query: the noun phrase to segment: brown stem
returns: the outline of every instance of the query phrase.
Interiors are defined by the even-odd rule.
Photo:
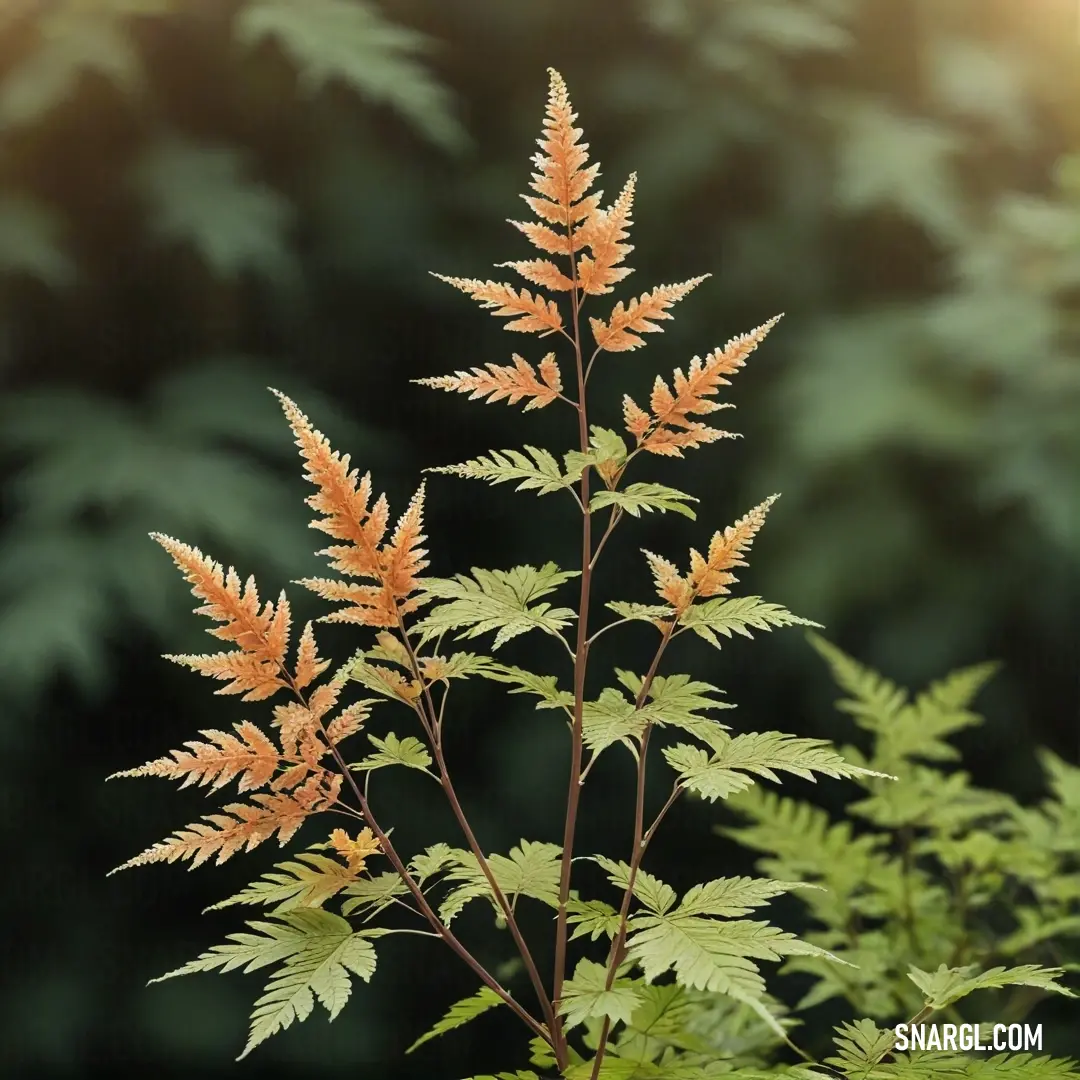
[[[574,699],[570,771],[562,848],[558,911],[557,915],[552,996],[556,1011],[552,1030],[554,1050],[559,1071],[564,1071],[568,1064],[568,1053],[562,1023],[557,1011],[565,975],[568,934],[567,904],[569,899],[573,848],[580,799],[583,752],[583,711],[588,650],[587,632],[592,576],[592,526],[589,510],[589,470],[586,466],[580,477],[580,502],[583,511],[581,573],[573,683]],[[572,311],[573,335],[578,394],[578,430],[580,450],[584,454],[590,449],[585,380],[580,331],[580,301],[573,244],[573,231],[568,214],[566,223],[572,284],[570,295]]]
[[[610,991],[614,983],[617,969],[624,956],[629,910],[638,871],[648,843],[644,827],[644,808],[646,785],[646,762],[651,725],[647,724],[642,734],[638,759],[634,819],[634,836],[627,883],[620,908],[618,928],[612,942],[608,957],[605,990]],[[635,701],[635,709],[640,710],[647,698],[664,652],[671,639],[676,623],[672,620],[665,631]],[[604,1018],[590,1080],[597,1080],[606,1050],[606,1044],[611,1024],[610,1017]],[[647,833],[648,839],[652,838],[660,821],[673,803],[679,790],[677,786]]]
[[[439,716],[430,691],[430,685],[424,682],[417,657],[402,621],[399,615],[399,631],[408,655],[414,676],[423,688],[423,695],[431,721],[424,719],[424,726],[430,737],[441,784],[467,842],[489,885],[506,922],[526,969],[549,1028],[554,1026],[554,1014],[551,1001],[547,994],[535,962],[517,923],[514,910],[507,900],[499,884],[465,814],[451,779],[443,752]]]
[[[551,1039],[548,1030],[517,1002],[456,937],[439,917],[401,859],[388,836],[381,828],[372,813],[368,801],[336,745],[330,738],[320,718],[316,724],[334,760],[357,800],[366,821],[379,842],[380,848],[412,895],[421,913],[439,936],[478,976],[484,984],[500,997],[521,1020],[537,1035],[550,1045]],[[292,676],[283,665],[278,664],[291,690],[303,706],[307,709],[307,702],[302,692],[298,689]]]

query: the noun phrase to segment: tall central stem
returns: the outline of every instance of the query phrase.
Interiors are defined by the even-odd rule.
[[[589,510],[589,470],[586,466],[580,478],[580,497],[583,514],[580,594],[579,598],[573,686],[574,700],[572,730],[571,762],[563,840],[556,935],[552,999],[557,1011],[565,975],[568,931],[567,916],[573,849],[580,798],[583,755],[583,710],[588,649],[588,623],[592,570],[592,534]],[[589,450],[589,432],[586,399],[586,383],[580,336],[579,297],[571,228],[568,222],[572,287],[571,296],[574,347],[578,390],[577,405],[580,450],[584,454]],[[567,1047],[560,1019],[556,1013],[553,1043],[558,1067],[563,1071],[568,1065]]]

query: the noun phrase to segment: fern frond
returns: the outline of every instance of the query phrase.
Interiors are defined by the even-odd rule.
[[[426,472],[449,474],[465,478],[485,480],[492,484],[517,481],[516,491],[535,490],[539,496],[572,487],[577,477],[564,476],[556,459],[548,450],[527,445],[521,451],[512,449],[502,451],[492,450],[487,455],[468,461],[452,465],[426,468]]]
[[[788,772],[812,781],[816,772],[834,778],[848,778],[867,775],[885,777],[882,773],[849,764],[835,751],[827,740],[801,738],[777,732],[743,734],[732,737],[718,731],[712,740],[714,753],[684,744],[664,748],[663,755],[678,774],[678,783],[711,802],[726,797],[755,783],[755,776],[779,782],[778,772]]]
[[[399,765],[427,772],[432,762],[432,757],[422,742],[414,736],[406,736],[403,740],[393,732],[389,732],[383,739],[369,734],[369,739],[376,748],[376,753],[370,755],[359,762],[350,764],[349,768],[358,771],[370,771],[389,766]]]
[[[222,813],[204,815],[201,821],[192,824],[163,841],[157,843],[109,873],[115,873],[128,868],[160,862],[191,861],[192,870],[215,854],[218,866],[242,849],[249,851],[277,834],[280,846],[288,842],[310,815],[324,809],[337,798],[342,780],[340,774],[329,778],[324,769],[320,770],[295,791],[289,793],[255,794],[250,802],[224,805]]]
[[[629,396],[623,397],[624,419],[628,431],[636,437],[638,446],[643,450],[660,455],[682,457],[682,449],[695,448],[721,438],[736,437],[689,418],[693,415],[702,415],[733,406],[708,400],[723,385],[731,385],[725,375],[732,375],[745,366],[746,359],[760,344],[782,316],[778,315],[748,333],[732,339],[705,358],[694,356],[686,374],[677,368],[674,373],[674,393],[662,377],[656,377],[650,400],[651,415],[643,410]]]
[[[482,986],[476,993],[453,1004],[443,1018],[411,1044],[405,1051],[408,1055],[427,1042],[448,1032],[464,1025],[483,1013],[503,1003],[503,999],[487,986]]]
[[[592,317],[589,321],[597,347],[603,351],[616,352],[633,350],[646,344],[639,334],[662,331],[655,322],[672,318],[667,309],[680,300],[711,275],[705,274],[677,284],[659,286],[635,299],[628,302],[618,301],[607,320]]]
[[[1069,997],[1077,997],[1074,993],[1057,981],[1065,973],[1063,968],[1045,968],[1031,963],[1012,968],[997,967],[981,972],[976,967],[950,968],[942,964],[932,973],[912,967],[908,977],[924,993],[927,1006],[936,1010],[944,1009],[976,990],[1020,985],[1035,987]]]
[[[553,562],[540,567],[520,566],[507,571],[472,568],[472,578],[460,573],[453,578],[430,578],[425,581],[426,596],[446,601],[415,625],[422,644],[448,631],[458,631],[457,638],[472,638],[492,630],[496,631],[493,649],[521,634],[535,628],[556,636],[576,615],[571,609],[533,602],[579,574],[560,570]]]
[[[506,399],[511,406],[526,398],[525,411],[544,407],[557,399],[562,389],[561,375],[553,353],[548,353],[540,362],[537,370],[515,352],[512,365],[487,364],[486,368],[474,367],[471,372],[459,371],[455,374],[411,380],[421,385],[453,392],[470,393],[470,400],[485,399],[490,403]]]
[[[590,498],[589,509],[590,513],[607,506],[616,506],[635,517],[640,517],[642,511],[676,512],[692,520],[696,520],[696,513],[685,503],[700,501],[696,498],[663,484],[638,482],[617,490],[605,490],[598,492]]]
[[[350,457],[333,451],[327,439],[287,396],[275,390],[306,463],[305,478],[319,489],[305,502],[322,517],[310,522],[311,526],[348,543],[327,548],[317,553],[330,556],[332,569],[344,574],[376,580],[376,586],[358,586],[321,579],[302,579],[299,583],[327,599],[346,600],[351,606],[324,617],[325,621],[343,621],[383,627],[397,627],[400,617],[418,607],[413,593],[419,586],[419,574],[427,565],[420,544],[425,538],[421,533],[424,492],[422,484],[399,521],[389,544],[382,544],[389,522],[389,507],[384,495],[369,507],[372,493],[370,473],[358,479],[358,471],[349,469]]]
[[[632,272],[630,268],[617,266],[633,249],[633,245],[622,243],[629,234],[634,193],[636,185],[636,172],[631,174],[615,202],[607,210],[595,209],[577,231],[577,236],[591,251],[591,255],[582,255],[577,261],[575,270],[579,287],[584,294],[597,295],[611,292],[614,284],[622,280]]]
[[[240,776],[238,791],[255,790],[269,782],[282,759],[280,753],[268,737],[249,720],[234,724],[236,735],[210,729],[199,732],[210,742],[189,741],[185,743],[189,751],[173,750],[170,757],[163,757],[136,768],[115,773],[108,778],[154,776],[182,780],[181,789],[195,783],[201,786],[211,785],[211,790],[218,790],[235,777]]]
[[[537,333],[543,335],[563,330],[563,319],[556,303],[538,294],[534,295],[524,288],[517,290],[511,285],[494,281],[448,276],[432,272],[432,276],[468,294],[486,309],[491,309],[495,317],[510,318],[503,328],[510,331]]]
[[[235,570],[230,567],[227,576],[222,566],[203,554],[200,550],[155,531],[149,535],[168,552],[192,588],[192,594],[206,603],[194,612],[225,624],[208,630],[211,635],[238,646],[238,651],[208,655],[167,656],[172,660],[220,680],[230,680],[217,694],[243,693],[245,701],[264,700],[288,684],[283,675],[291,618],[287,600],[283,592],[276,606],[270,602],[261,607],[254,577],[249,577],[243,587]]]
[[[318,908],[354,881],[357,875],[346,866],[327,856],[309,852],[298,854],[296,860],[275,864],[274,870],[266,873],[239,892],[209,907],[207,911],[219,910],[233,905],[274,905],[272,914],[279,914],[297,908]]]
[[[643,1000],[636,985],[627,979],[617,979],[611,986],[607,986],[607,969],[605,965],[583,958],[578,962],[573,975],[564,982],[558,1010],[559,1014],[565,1017],[567,1026],[571,1028],[583,1024],[592,1019],[607,1019],[613,1023],[629,1021],[633,1013]]]
[[[497,854],[487,856],[488,867],[507,900],[513,903],[518,896],[530,897],[557,909],[559,904],[559,880],[561,865],[561,849],[559,845],[521,840],[520,845],[512,848],[508,856]],[[441,918],[448,923],[473,899],[487,898],[497,912],[501,914],[487,878],[476,857],[471,851],[452,850],[452,860],[445,881],[459,883],[448,894],[439,909]]]
[[[695,633],[717,648],[722,646],[716,634],[729,638],[736,634],[752,639],[751,629],[765,630],[794,625],[821,627],[818,623],[794,615],[780,605],[764,602],[761,597],[748,596],[712,599],[692,606],[681,617],[680,626]]]
[[[764,523],[767,513],[779,495],[772,495],[739,519],[735,524],[713,534],[706,559],[692,548],[690,554],[690,572],[687,580],[698,597],[710,597],[729,592],[726,586],[737,581],[736,577],[729,572],[731,568],[748,565],[743,557],[750,547],[754,538]]]

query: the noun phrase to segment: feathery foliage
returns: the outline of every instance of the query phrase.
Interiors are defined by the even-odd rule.
[[[289,600],[261,601],[256,584],[179,540],[152,534],[177,565],[228,651],[171,657],[254,705],[278,697],[267,726],[247,720],[120,776],[160,776],[215,792],[235,781],[248,801],[230,803],[124,863],[225,860],[276,835],[283,845],[317,813],[352,819],[318,847],[282,863],[215,907],[273,907],[268,917],[164,977],[278,965],[254,1008],[245,1054],[323,1005],[332,1020],[346,1004],[354,975],[367,982],[375,970],[374,939],[397,932],[438,938],[466,963],[482,985],[411,1046],[412,1050],[503,1003],[531,1033],[532,1064],[575,1080],[829,1075],[819,1065],[776,1065],[777,1047],[792,1046],[793,1020],[767,987],[761,961],[813,976],[816,983],[803,1007],[844,993],[862,1015],[840,1032],[832,1075],[916,1077],[954,1062],[896,1055],[872,1021],[912,1003],[919,1018],[982,989],[1008,986],[1067,995],[1061,967],[1027,963],[989,967],[972,939],[950,933],[947,895],[922,866],[934,858],[960,877],[965,917],[990,902],[990,871],[1004,875],[1032,831],[1075,824],[1049,811],[1016,811],[926,764],[950,759],[949,736],[976,721],[967,706],[990,670],[983,665],[937,684],[915,701],[814,637],[852,697],[846,706],[876,743],[871,755],[785,732],[731,731],[707,713],[727,706],[717,686],[662,668],[675,636],[690,630],[713,645],[751,631],[811,623],[755,596],[730,596],[777,495],[764,499],[730,526],[714,528],[704,553],[691,548],[685,573],[667,555],[643,552],[658,603],[609,601],[618,619],[590,632],[594,569],[610,536],[623,521],[649,511],[689,513],[692,495],[650,481],[625,482],[634,461],[683,456],[729,435],[696,419],[728,405],[713,400],[777,323],[769,321],[653,383],[648,412],[627,395],[622,403],[625,436],[591,423],[587,381],[594,363],[637,348],[708,275],[650,289],[582,322],[583,299],[610,293],[625,277],[636,175],[606,208],[563,78],[554,70],[527,203],[537,221],[511,222],[544,257],[505,263],[531,286],[436,274],[504,320],[504,329],[554,338],[570,357],[494,363],[416,382],[486,402],[567,407],[578,442],[557,454],[531,445],[432,470],[544,495],[567,487],[580,513],[584,556],[579,570],[548,563],[428,577],[422,484],[392,527],[389,500],[327,440],[292,399],[275,390],[304,463],[314,527],[335,542],[321,551],[338,577],[297,581],[335,607],[321,621],[352,624],[376,639],[330,677],[309,622],[293,648]],[[506,855],[485,851],[454,787],[443,740],[453,680],[474,675],[505,684],[566,716],[571,764],[561,844],[524,839]],[[678,893],[642,865],[666,814],[683,794],[729,803],[758,821],[738,838],[768,853],[774,833],[781,845],[759,878],[721,876]],[[595,855],[619,906],[573,888],[576,822],[599,753],[625,746],[636,777],[630,861]],[[410,856],[394,842],[368,784],[373,771],[394,766],[425,772],[446,795],[463,848],[441,840]],[[853,780],[867,793],[850,811],[877,829],[906,829],[907,847],[894,857],[880,835],[853,838],[849,822],[835,827],[819,812],[759,790],[788,776]],[[520,999],[456,934],[455,918],[474,899],[486,900],[511,940],[531,989]],[[644,676],[621,668],[594,700],[586,695],[587,667],[596,635],[642,619],[658,634],[654,658]],[[567,654],[562,672],[531,671],[446,645],[493,634],[492,651],[533,629],[559,641]],[[650,741],[671,731],[694,738],[661,747],[675,775],[669,798],[650,823],[645,814]],[[793,890],[828,928],[800,937],[752,914]],[[553,976],[546,981],[518,917],[526,900],[553,910]],[[374,752],[348,765],[339,745],[391,709],[411,728],[365,732]],[[879,919],[905,965],[903,990],[882,976]],[[252,35],[294,25],[294,6],[265,2]],[[569,942],[586,938],[601,948],[570,963]],[[1007,1071],[1034,1077],[1042,1063],[1017,1058]],[[555,599],[572,581],[579,589],[576,609]],[[337,0],[320,0],[320,17],[344,17]],[[998,840],[979,840],[993,814],[1001,815]],[[352,682],[377,695],[343,703]],[[1064,766],[1053,768],[1062,791],[1075,782]],[[829,921],[846,904],[862,921]],[[1056,906],[1046,908],[1061,919],[1076,895]],[[1045,866],[1030,870],[1032,880],[1048,885]],[[405,912],[428,927],[403,926]]]

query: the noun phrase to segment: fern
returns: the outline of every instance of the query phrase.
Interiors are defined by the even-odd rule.
[[[153,534],[183,574],[226,651],[170,657],[253,705],[275,699],[267,727],[247,720],[118,776],[159,776],[216,792],[235,780],[249,801],[229,804],[125,863],[225,860],[274,836],[286,843],[310,817],[329,811],[351,823],[215,906],[269,906],[271,914],[167,976],[277,966],[255,1007],[245,1053],[323,1006],[332,1020],[375,967],[374,938],[408,931],[443,942],[468,966],[481,985],[412,1044],[410,1052],[501,1004],[529,1031],[532,1064],[571,1080],[877,1076],[914,1077],[926,1068],[954,1069],[955,1058],[896,1054],[872,1019],[930,1015],[985,987],[1069,995],[1062,966],[1023,962],[989,966],[970,926],[1012,873],[1034,899],[1023,908],[1051,915],[1065,927],[1080,890],[1053,891],[1057,863],[1019,859],[1030,836],[1053,837],[1035,848],[1054,852],[1076,822],[1080,785],[1063,763],[1047,758],[1058,799],[1026,811],[936,767],[955,756],[948,738],[978,721],[969,706],[992,669],[985,664],[956,674],[914,698],[813,636],[849,697],[842,705],[873,743],[869,751],[778,731],[733,733],[712,714],[730,707],[718,686],[669,669],[669,646],[687,631],[711,644],[810,621],[757,597],[731,594],[777,496],[769,496],[689,553],[685,571],[667,556],[646,550],[641,584],[662,602],[607,601],[618,619],[589,634],[595,566],[619,524],[647,513],[678,513],[695,521],[693,494],[627,474],[654,455],[677,458],[731,435],[700,420],[726,405],[715,398],[777,323],[772,319],[653,383],[647,410],[625,395],[622,432],[590,423],[587,378],[604,354],[636,350],[709,275],[648,289],[589,316],[592,355],[580,312],[584,298],[605,296],[626,278],[636,176],[606,208],[562,77],[554,70],[527,204],[537,220],[512,223],[542,256],[503,263],[530,285],[437,274],[520,334],[552,338],[572,356],[493,362],[414,381],[490,404],[571,410],[578,434],[576,447],[494,451],[431,472],[504,484],[538,496],[569,489],[582,519],[581,569],[564,570],[552,562],[429,577],[423,483],[395,519],[372,478],[337,450],[292,399],[275,390],[314,490],[307,499],[333,575],[297,581],[334,607],[321,621],[345,623],[375,639],[331,675],[309,622],[294,643],[289,599],[262,600],[255,581],[165,534]],[[486,851],[454,786],[445,736],[455,682],[475,675],[565,717],[571,764],[561,843],[523,840],[505,855]],[[679,894],[644,865],[669,809],[685,794],[727,803],[754,823],[728,832],[765,854],[761,876],[711,877]],[[319,0],[302,26],[293,0],[257,0],[240,17],[245,38],[275,37],[305,62],[313,85],[336,73],[370,90],[381,75],[314,56],[321,35],[370,33],[406,64],[418,42],[383,24],[365,5]],[[636,776],[630,859],[592,855],[618,904],[574,889],[576,827],[589,774],[601,752],[626,746]],[[423,771],[447,797],[458,841],[438,840],[410,856],[396,840],[372,791],[371,774],[391,766]],[[805,1065],[777,1065],[777,1047],[794,1047],[789,1010],[768,992],[763,961],[810,979],[801,1008],[844,996],[861,1016],[840,1031],[828,1074],[800,1049]],[[632,621],[650,622],[660,639],[644,675],[618,666],[594,699],[587,696],[587,661],[597,636]],[[755,790],[782,777],[852,779],[864,792],[849,812],[878,833],[832,822],[823,811]],[[452,646],[490,634],[494,651],[533,630],[562,644],[570,670],[534,671]],[[476,899],[490,908],[517,955],[492,971],[458,935],[457,916]],[[521,912],[534,901],[553,913],[554,977],[543,978]],[[650,741],[690,737],[661,746],[675,782],[655,818],[646,819]],[[763,918],[772,900],[794,892],[816,916],[812,930],[800,937]],[[339,744],[363,730],[373,751],[348,765]],[[523,972],[530,992],[519,998],[507,988],[508,972]],[[953,893],[929,873],[933,859],[957,882]],[[579,607],[560,606],[555,595],[573,581]],[[1032,1076],[1040,1063],[1017,1057],[1006,1070]],[[591,953],[568,964],[571,939]],[[345,703],[354,682],[373,695]],[[1034,917],[1016,930],[1034,944]],[[371,731],[389,709],[400,719]],[[900,851],[880,830],[900,830]]]

